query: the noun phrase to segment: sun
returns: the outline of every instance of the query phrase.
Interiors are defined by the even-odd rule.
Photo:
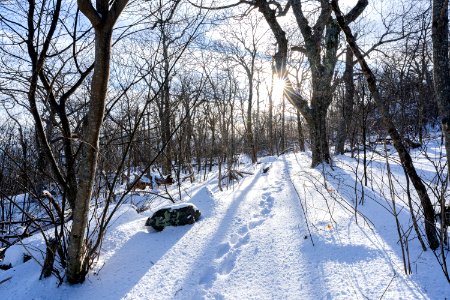
[[[279,103],[281,102],[283,98],[283,94],[285,86],[285,80],[282,78],[278,78],[278,77],[273,80],[273,90],[272,95],[274,103]]]

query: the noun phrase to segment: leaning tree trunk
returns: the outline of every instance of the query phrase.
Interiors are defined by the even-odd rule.
[[[433,0],[433,13],[432,30],[433,52],[433,64],[434,86],[442,123],[442,131],[445,141],[445,145],[447,156],[448,173],[450,174],[450,78],[448,49],[449,45],[448,38],[448,0]]]
[[[373,73],[365,60],[363,55],[359,49],[350,28],[346,23],[338,5],[337,0],[332,0],[333,9],[336,14],[337,20],[346,37],[348,43],[356,57],[361,67],[363,73],[367,81],[369,89],[381,113],[382,120],[384,125],[392,139],[395,147],[399,155],[401,162],[413,184],[419,197],[424,212],[425,224],[425,229],[430,248],[434,250],[438,248],[439,244],[439,240],[437,236],[434,218],[434,210],[425,186],[417,173],[412,161],[412,159],[403,143],[402,139],[390,117],[388,109],[382,100],[378,90],[376,79]]]
[[[272,71],[271,86],[268,97],[269,97],[268,126],[268,134],[269,142],[268,140],[269,149],[269,153],[270,155],[274,155],[274,139],[273,118],[273,95],[274,77],[276,76],[276,72],[274,66],[272,66]]]

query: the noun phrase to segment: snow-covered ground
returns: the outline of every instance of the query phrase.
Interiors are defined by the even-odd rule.
[[[384,188],[378,189],[355,184],[356,161],[347,156],[337,157],[334,168],[309,169],[310,159],[307,154],[294,153],[278,157],[266,157],[253,169],[254,175],[249,175],[233,186],[221,192],[217,190],[217,182],[213,180],[198,184],[190,189],[193,195],[190,201],[202,211],[201,220],[193,225],[166,228],[161,233],[144,227],[149,211],[138,214],[133,205],[123,205],[105,240],[102,254],[97,265],[84,284],[73,286],[65,284],[58,287],[56,279],[39,280],[40,268],[35,259],[20,264],[20,244],[7,253],[6,260],[14,261],[12,269],[0,272],[0,299],[241,299],[450,299],[450,287],[434,255],[430,250],[423,252],[416,238],[409,242],[412,275],[404,275],[402,258],[394,218],[389,212],[390,203],[389,192],[383,195]],[[374,157],[371,167],[372,186],[386,180],[381,157],[378,162]],[[410,214],[400,208],[406,204],[399,200],[399,218],[404,226],[408,225]],[[364,190],[364,203],[358,206],[358,214],[354,214],[355,198],[361,199]],[[403,182],[395,182],[399,195]],[[39,243],[37,236],[26,243]],[[270,166],[268,173],[263,175],[262,168]],[[422,167],[421,172],[433,172]],[[394,164],[393,172],[400,172]]]

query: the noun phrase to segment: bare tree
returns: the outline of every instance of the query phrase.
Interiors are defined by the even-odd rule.
[[[339,45],[339,37],[340,29],[332,15],[332,11],[329,1],[321,0],[314,4],[317,13],[309,16],[305,12],[304,6],[301,0],[289,0],[285,6],[279,1],[255,0],[249,1],[241,0],[233,4],[214,8],[215,9],[229,9],[244,4],[257,8],[264,17],[277,42],[277,51],[274,56],[275,62],[275,69],[279,77],[286,81],[284,92],[288,99],[302,114],[308,123],[310,135],[313,167],[323,162],[329,163],[331,159],[329,149],[326,126],[326,120],[327,110],[332,101],[332,95],[335,87],[333,83],[334,72],[337,59],[337,52]],[[312,95],[309,102],[294,87],[287,75],[287,65],[289,42],[286,32],[279,22],[279,18],[285,16],[291,8],[296,21],[296,25],[303,38],[304,46],[291,45],[291,50],[303,52],[307,56],[311,69],[311,83]],[[359,0],[357,4],[344,18],[348,25],[353,22],[361,15],[368,3],[368,0]],[[315,23],[311,27],[310,22],[315,18]]]
[[[83,161],[78,172],[78,190],[73,211],[73,222],[69,240],[68,251],[67,280],[71,283],[78,283],[83,282],[88,271],[86,258],[87,247],[84,236],[87,228],[89,207],[96,172],[99,147],[100,128],[103,123],[111,60],[111,44],[114,25],[127,4],[129,0],[116,0],[111,3],[105,0],[96,0],[95,7],[90,0],[78,0],[79,9],[88,19],[95,31],[95,50],[93,75],[91,83],[91,91],[88,112],[80,133],[80,150]]]
[[[258,70],[257,61],[259,53],[258,52],[261,45],[261,40],[263,39],[265,32],[261,30],[261,17],[255,14],[251,14],[244,17],[240,17],[235,21],[239,22],[239,26],[227,26],[235,29],[225,33],[226,35],[230,37],[225,44],[217,46],[224,49],[224,51],[228,52],[228,57],[235,62],[244,70],[247,81],[247,105],[245,119],[245,123],[246,140],[247,146],[250,150],[250,155],[253,163],[256,163],[257,159],[257,152],[252,119],[254,99],[255,81],[255,75]]]
[[[361,67],[363,73],[367,81],[369,89],[381,113],[382,120],[385,127],[393,140],[394,145],[398,152],[401,162],[413,184],[419,196],[424,213],[425,221],[425,228],[430,248],[434,250],[438,248],[439,244],[439,239],[437,238],[435,224],[433,207],[425,186],[417,173],[409,153],[389,114],[389,111],[381,97],[377,85],[377,81],[371,69],[367,63],[361,51],[356,44],[356,40],[345,20],[344,16],[341,12],[339,7],[338,0],[332,0],[332,4],[338,23],[345,35],[349,46],[352,50]]]
[[[254,1],[254,4],[264,16],[276,39],[278,48],[275,58],[277,71],[280,77],[286,80],[285,93],[288,99],[304,116],[309,126],[312,155],[312,167],[322,162],[330,162],[329,148],[326,127],[326,118],[327,110],[331,102],[334,89],[333,81],[334,71],[337,60],[337,52],[339,44],[339,27],[331,15],[332,10],[328,1],[320,1],[316,22],[312,27],[305,13],[302,1],[298,0],[292,0],[283,8],[279,2],[267,1]],[[304,46],[292,46],[293,50],[301,51],[307,56],[311,69],[312,93],[310,104],[293,86],[287,76],[286,63],[288,55],[288,39],[285,32],[279,22],[277,17],[285,15],[291,7],[297,23],[298,28],[304,40]],[[345,16],[345,22],[349,24],[358,18],[367,5],[368,0],[359,0],[357,5]]]

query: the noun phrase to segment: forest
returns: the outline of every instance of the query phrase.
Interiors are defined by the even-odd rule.
[[[446,299],[450,297],[449,263],[450,189],[450,80],[448,0],[230,0],[0,0],[0,299],[13,299],[367,299]]]

